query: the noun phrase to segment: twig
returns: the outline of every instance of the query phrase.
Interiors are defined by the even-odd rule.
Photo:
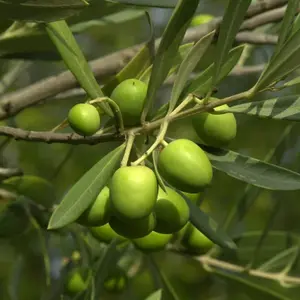
[[[49,77],[39,81],[27,87],[19,89],[18,91],[12,92],[0,97],[0,120],[15,115],[20,111],[41,101],[78,86],[77,82],[71,72],[67,71],[55,76]],[[140,49],[143,45],[137,45],[114,53],[93,61],[91,61],[91,66],[96,77],[99,80],[115,74],[128,63]],[[193,42],[198,40],[208,33],[217,28],[223,18],[216,18],[206,24],[192,28],[187,31],[183,41],[183,43]],[[287,2],[287,1],[264,0],[261,5],[255,4],[249,8],[249,12],[246,16],[251,17],[267,10]],[[284,9],[280,9],[281,17],[282,18],[284,14]],[[160,39],[157,39],[155,43],[156,47],[159,45]],[[279,15],[275,15],[276,21],[279,17]],[[270,22],[275,20],[267,19]]]
[[[279,282],[281,282],[293,284],[300,284],[300,278],[286,275],[281,273],[275,273],[267,272],[255,269],[251,269],[246,272],[246,274],[256,277],[272,280]],[[237,273],[245,273],[245,268],[241,266],[236,265],[226,262],[204,255],[204,256],[195,257],[195,259],[204,265],[208,265],[208,266],[217,268],[222,269],[227,271],[231,271]]]

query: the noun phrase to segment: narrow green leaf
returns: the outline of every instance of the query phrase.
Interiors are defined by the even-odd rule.
[[[220,112],[228,112],[245,114],[262,118],[276,119],[283,120],[295,121],[300,122],[300,97],[296,95],[292,96],[285,96],[272,99],[265,100],[254,102],[250,102],[232,106],[225,110],[220,110]]]
[[[253,88],[252,92],[253,96],[256,93],[281,80],[295,70],[300,67],[299,54],[300,56],[300,29],[298,29],[286,42],[282,47],[278,53],[273,57],[260,77],[256,84]]]
[[[179,66],[190,50],[193,46],[193,43],[189,43],[187,44],[181,45],[178,50],[176,55],[175,55],[173,63],[171,68],[166,78],[166,79],[174,73],[175,73]],[[140,77],[139,79],[144,82],[148,84],[151,76],[153,66],[152,65],[146,69]]]
[[[177,0],[117,0],[116,2],[124,4],[132,5],[137,6],[149,7],[166,8],[173,8],[176,6]]]
[[[236,246],[232,239],[228,236],[226,232],[208,215],[202,211],[201,211],[199,207],[181,192],[177,190],[177,191],[186,201],[189,207],[190,211],[190,222],[199,230],[212,241],[216,244],[223,248],[231,249],[231,250],[236,248]]]
[[[145,300],[161,300],[162,298],[162,289],[160,289],[156,291],[149,295]]]
[[[297,245],[283,251],[279,253],[278,254],[262,264],[258,269],[265,272],[279,272],[286,268],[287,265],[290,269],[290,266],[294,263],[296,259],[299,254],[299,245]]]
[[[263,242],[260,249],[258,257],[256,259],[257,264],[261,265],[283,252],[290,248],[299,244],[299,235],[286,231],[270,231]],[[242,234],[234,234],[233,239],[237,245],[237,248],[233,262],[240,265],[244,265],[248,264],[250,258],[255,254],[256,246],[261,237],[261,231],[260,230],[256,231],[249,231]],[[224,260],[232,259],[232,255],[224,253]]]
[[[224,15],[222,23],[220,27],[219,37],[217,43],[216,57],[213,71],[211,87],[212,89],[216,85],[221,68],[227,58],[229,50],[230,50],[234,41],[235,37],[238,32],[248,8],[251,3],[251,0],[230,0]]]
[[[275,48],[274,52],[274,56],[279,52],[286,41],[290,32],[291,31],[295,15],[297,14],[297,9],[299,5],[300,1],[298,0],[289,0],[288,3],[287,7],[282,23],[279,35],[278,41]]]
[[[40,177],[29,175],[19,176],[12,177],[1,182],[0,187],[17,193],[24,196],[29,198],[35,202],[35,203],[40,204],[46,207],[51,207],[55,201],[56,197],[54,187],[50,182]]]
[[[170,69],[173,64],[174,58],[177,52],[181,42],[188,27],[198,6],[199,0],[179,0],[173,13],[171,18],[168,23],[163,35],[157,51],[156,56],[153,63],[153,67],[150,79],[148,88],[147,95],[141,119],[145,121],[149,112],[152,108],[155,97],[158,89],[164,81],[168,74]]]
[[[73,15],[78,13],[82,10],[86,8],[88,4],[81,0],[64,0],[60,1],[48,0],[21,0],[17,1],[13,0],[0,0],[0,19],[3,20],[9,19],[27,21],[47,22],[54,21],[67,18]]]
[[[184,96],[190,93],[193,93],[197,95],[202,96],[208,92],[212,84],[212,79],[214,67],[214,64],[211,64],[206,70],[201,73],[189,83],[186,87],[183,92]],[[238,62],[243,52],[245,46],[241,45],[232,49],[229,53],[227,58],[223,65],[222,65],[215,84],[217,84],[229,74],[230,72]]]
[[[48,229],[57,229],[65,226],[75,221],[93,201],[104,187],[109,179],[117,168],[118,168],[125,148],[125,144],[123,144],[108,154],[97,163],[80,178],[73,186],[65,196],[60,204],[53,213],[49,222]]]
[[[288,38],[290,38],[294,33],[300,29],[300,15],[298,14],[293,24],[291,31],[289,33]]]
[[[178,70],[173,86],[171,97],[169,104],[169,112],[173,111],[188,79],[190,75],[203,56],[210,45],[214,37],[215,31],[214,31],[206,35],[197,42],[187,55],[183,60]]]
[[[232,177],[259,187],[271,190],[296,190],[300,189],[300,174],[276,165],[270,164],[248,156],[243,155],[233,151],[221,149],[211,149],[203,146],[214,168],[227,174]]]
[[[82,87],[87,93],[90,98],[93,99],[100,97],[105,97],[99,85],[96,80],[90,67],[86,60],[69,27],[65,21],[59,21],[46,24],[46,29],[49,36],[53,42],[65,63],[66,65],[76,78]],[[110,110],[107,105],[102,103],[101,107],[105,112],[111,116],[112,114]]]
[[[297,77],[293,79],[283,84],[285,85],[282,86],[286,87],[290,87],[294,85],[296,85],[300,83],[300,77]]]

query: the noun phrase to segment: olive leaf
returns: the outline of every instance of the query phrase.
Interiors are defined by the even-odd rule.
[[[292,95],[290,96],[286,96],[270,99],[254,102],[250,102],[232,106],[225,109],[218,111],[221,113],[229,112],[241,114],[245,114],[262,118],[274,119],[294,121],[300,122],[300,97],[296,95]],[[299,78],[296,79],[299,80]]]
[[[152,108],[155,97],[158,89],[164,81],[168,74],[170,69],[173,64],[173,59],[177,52],[181,42],[188,27],[198,6],[199,0],[179,0],[173,13],[170,19],[164,32],[160,43],[153,63],[153,67],[149,83],[146,99],[141,117],[142,121],[146,120],[147,116],[149,112]]]
[[[300,28],[294,34],[290,36],[288,40],[284,43],[280,50],[276,55],[272,57],[269,63],[264,70],[255,86],[252,89],[252,95],[254,95],[258,92],[263,90],[271,85],[276,83],[281,80],[299,67],[300,65],[299,57],[300,53]]]
[[[82,176],[72,187],[55,210],[50,219],[48,229],[57,229],[65,226],[75,221],[88,207],[96,198],[99,193],[104,187],[109,179],[120,164],[121,158],[125,148],[125,144],[122,144],[104,157]]]
[[[222,149],[213,149],[209,147],[201,146],[206,152],[214,168],[225,173],[234,178],[246,182],[255,186],[271,190],[300,190],[300,174],[279,166],[264,162],[257,159],[228,150]]]
[[[279,35],[278,41],[275,48],[273,56],[274,58],[278,52],[279,52],[286,41],[292,29],[293,25],[294,18],[297,12],[297,9],[299,5],[300,1],[298,0],[289,0],[288,3],[287,7],[282,23]]]
[[[160,289],[156,291],[149,295],[145,300],[161,300],[162,298],[162,289]]]
[[[55,0],[21,0],[17,1],[13,0],[0,0],[0,19],[20,20],[25,21],[47,22],[59,20],[67,18],[79,12],[87,7],[88,3],[84,1],[80,0],[63,0],[59,1]]]
[[[179,68],[174,82],[170,100],[168,110],[170,113],[175,107],[179,98],[190,75],[203,56],[210,45],[214,37],[215,31],[214,31],[202,37],[188,53],[183,60]]]
[[[46,24],[46,30],[49,36],[53,42],[69,70],[71,71],[82,87],[87,93],[90,98],[93,99],[100,97],[105,97],[93,73],[82,52],[73,35],[71,30],[65,21],[57,21]],[[112,113],[110,109],[107,104],[101,103],[100,106],[108,115],[112,116]]]
[[[227,234],[209,215],[205,213],[192,201],[184,194],[178,190],[177,191],[186,201],[189,207],[190,211],[190,222],[200,231],[208,238],[213,242],[223,248],[226,248],[231,250],[236,249],[236,245],[233,241]]]
[[[212,80],[210,88],[211,89],[215,86],[218,80],[219,73],[222,66],[226,60],[230,49],[238,32],[243,21],[245,15],[250,4],[251,4],[251,0],[230,0],[224,15],[220,28],[219,35],[217,43],[217,48],[215,56],[215,61],[212,76]]]
[[[190,50],[193,46],[193,43],[186,43],[188,44],[181,45],[178,50],[174,58],[171,69],[170,69],[168,74],[166,77],[166,79],[172,75],[174,73],[175,73],[179,66]],[[139,79],[147,84],[149,83],[150,78],[153,66],[152,64],[151,66],[146,69],[140,76]]]
[[[173,8],[176,6],[177,0],[116,0],[116,2],[124,4],[132,5],[137,6],[149,7],[166,8]]]
[[[190,93],[197,94],[195,95],[202,96],[208,92],[212,84],[212,80],[214,67],[214,62],[207,69],[202,72],[195,78],[185,87],[183,93],[183,97]],[[226,60],[221,67],[215,84],[217,84],[229,74],[230,72],[238,62],[242,54],[244,49],[244,45],[240,45],[240,46],[233,48],[229,53]]]

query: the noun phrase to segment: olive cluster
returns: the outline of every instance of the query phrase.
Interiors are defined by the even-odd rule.
[[[173,141],[168,144],[160,151],[157,163],[158,171],[168,186],[163,188],[159,186],[155,172],[150,168],[144,165],[125,166],[120,168],[114,173],[107,186],[102,189],[94,202],[80,217],[77,221],[88,228],[94,237],[103,242],[108,242],[117,237],[120,241],[131,240],[136,247],[143,251],[155,251],[163,249],[171,240],[179,239],[184,247],[197,251],[211,247],[212,242],[207,238],[189,222],[190,211],[185,199],[176,190],[180,191],[192,200],[197,198],[204,188],[210,185],[213,175],[212,165],[207,155],[197,144],[190,140],[182,138]],[[202,112],[192,117],[192,126],[204,145],[219,147],[226,145],[235,138],[237,127],[234,115],[230,113],[217,113],[228,106],[226,105],[215,108],[213,112]],[[139,124],[140,119],[147,93],[147,85],[136,79],[129,79],[120,83],[113,91],[110,98],[117,104],[121,112],[125,126],[135,126]],[[100,126],[100,114],[94,106],[88,103],[75,105],[70,111],[68,118],[70,125],[76,133],[86,136],[91,135],[97,132]],[[216,101],[217,99],[211,97],[208,101]]]

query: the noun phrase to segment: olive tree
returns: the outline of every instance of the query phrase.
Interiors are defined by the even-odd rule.
[[[3,256],[8,265],[0,287],[4,299],[176,299],[280,299],[298,299],[300,279],[299,274],[299,238],[297,225],[281,226],[282,220],[297,220],[296,205],[276,223],[276,218],[283,209],[282,204],[297,198],[300,182],[297,153],[288,168],[282,161],[287,150],[296,149],[299,102],[300,33],[299,0],[228,0],[221,16],[215,17],[202,13],[202,0],[120,0],[116,1],[88,0],[48,0],[28,1],[0,0],[0,56],[5,66],[0,87],[0,111],[3,160],[1,169],[1,193],[0,236],[5,252],[12,252],[10,257]],[[146,41],[88,61],[83,42],[77,35],[88,30],[102,30],[112,35],[124,25],[126,18],[132,21],[137,17],[142,18],[148,32]],[[36,144],[43,162],[37,169],[47,169],[47,156],[43,150],[54,145],[72,146],[64,155],[55,155],[56,165],[54,175],[46,178],[25,170],[21,158],[12,158],[14,151],[7,153],[7,146],[20,144]],[[41,68],[40,60],[60,63],[61,73],[28,84],[14,83],[27,66]],[[93,150],[97,158],[75,180],[68,163],[73,152],[84,145],[91,145],[82,150],[72,164],[88,160]],[[153,7],[166,9],[170,15],[161,35],[157,36],[151,13]],[[34,114],[20,127],[20,116],[31,108],[46,109],[41,118],[50,121],[41,129]],[[254,150],[264,149],[262,154],[249,155],[234,143],[241,136],[248,137]],[[262,193],[269,193],[268,211],[257,219],[251,209],[262,202]],[[55,183],[58,174],[73,179],[58,193]],[[57,101],[58,123],[53,123],[46,104]],[[257,63],[256,53],[263,45],[265,53],[262,63]],[[35,278],[36,284],[26,290],[27,278]],[[210,201],[210,195],[216,193],[218,209]],[[129,31],[132,36],[138,35],[133,24]],[[64,101],[68,92],[76,101]],[[245,130],[245,119],[250,121],[249,131]],[[224,199],[229,190],[234,200]],[[279,130],[268,125],[281,123]],[[267,143],[271,135],[275,143]]]

